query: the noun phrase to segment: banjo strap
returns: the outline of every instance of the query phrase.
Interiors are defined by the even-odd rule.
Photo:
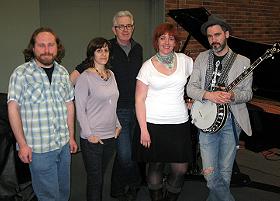
[[[228,73],[230,70],[237,56],[236,52],[235,54],[230,48],[229,51],[225,56],[222,61],[222,65],[221,76],[218,78],[217,83],[218,86],[226,86],[226,85],[228,78]],[[204,85],[205,90],[209,90],[213,76],[213,72],[215,71],[214,62],[214,54],[213,50],[210,50],[209,53],[209,58],[208,67],[206,73],[205,87]]]

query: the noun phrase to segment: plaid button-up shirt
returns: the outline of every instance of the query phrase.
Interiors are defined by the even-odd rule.
[[[12,100],[16,101],[19,105],[24,134],[28,145],[31,147],[33,152],[38,153],[43,153],[58,149],[65,145],[69,140],[69,132],[67,122],[67,111],[66,102],[72,101],[74,98],[74,92],[73,87],[69,79],[69,75],[66,69],[62,66],[55,62],[54,63],[54,70],[52,76],[52,81],[50,85],[47,75],[43,69],[37,66],[34,60],[32,60],[16,68],[12,74],[10,79],[8,93],[8,102]]]

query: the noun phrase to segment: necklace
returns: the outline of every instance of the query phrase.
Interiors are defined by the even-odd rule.
[[[160,55],[158,51],[156,54],[156,57],[160,63],[161,63],[166,67],[169,69],[172,69],[174,66],[174,54],[175,56],[174,52],[172,52],[165,56]]]
[[[101,78],[102,79],[105,81],[107,81],[109,78],[109,73],[107,69],[105,69],[105,75],[107,76],[105,76],[100,72],[99,71],[96,67],[93,67],[93,70],[94,68],[97,73]]]

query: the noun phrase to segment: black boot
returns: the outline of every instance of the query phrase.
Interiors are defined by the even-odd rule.
[[[154,190],[149,189],[151,201],[164,201],[163,189],[161,188],[162,189]]]
[[[165,198],[165,200],[163,201],[177,201],[178,198],[180,193],[174,193],[167,191]]]

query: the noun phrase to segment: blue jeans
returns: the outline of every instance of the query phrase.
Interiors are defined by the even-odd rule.
[[[70,170],[71,156],[69,147],[68,143],[60,149],[52,151],[45,153],[32,153],[32,161],[29,166],[31,174],[32,180],[32,184],[33,188],[38,200],[43,201],[68,201],[70,194]]]
[[[138,164],[132,160],[131,156],[132,150],[131,151],[132,141],[133,135],[136,123],[135,109],[117,109],[117,115],[121,125],[122,129],[120,135],[117,139],[117,152],[113,167],[111,182],[111,196],[119,196],[125,194],[125,187],[132,187],[139,186],[141,182],[140,173],[139,174]]]
[[[102,140],[104,144],[96,143],[92,143],[85,139],[80,138],[81,149],[84,163],[87,174],[87,201],[102,201],[102,195],[103,179],[105,171],[110,161],[114,155],[116,146],[115,139],[116,138],[113,138]]]
[[[207,134],[200,131],[199,136],[200,149],[201,153],[203,168],[203,173],[205,178],[207,182],[207,186],[209,189],[209,195],[207,201],[235,201],[230,191],[230,182],[232,171],[233,163],[235,159],[236,153],[236,142],[233,130],[231,115],[230,113],[224,126],[221,130],[214,134]],[[237,135],[238,138],[241,131],[240,126],[235,126]]]

